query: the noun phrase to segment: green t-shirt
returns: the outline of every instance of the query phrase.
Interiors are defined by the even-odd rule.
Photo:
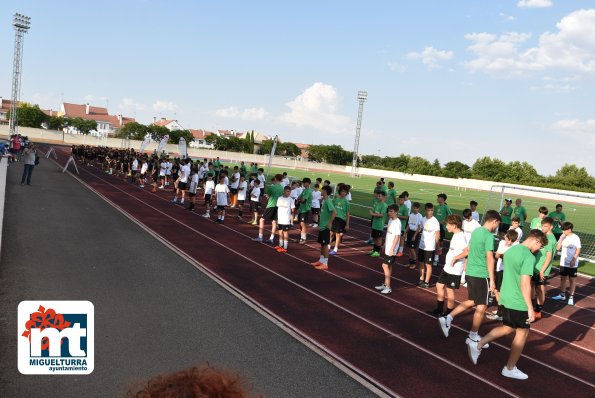
[[[388,206],[386,203],[378,201],[374,206],[373,211],[375,213],[383,214],[383,216],[381,217],[373,217],[372,224],[372,229],[383,231],[385,223],[387,216],[387,210]]]
[[[444,228],[443,223],[444,221],[447,216],[452,214],[452,212],[447,204],[439,204],[434,207],[434,217],[438,220],[441,225],[442,228]]]
[[[482,278],[488,278],[489,276],[487,265],[487,251],[494,251],[494,238],[491,232],[484,227],[480,227],[475,229],[472,233],[470,238],[468,258],[467,262],[466,275]]]
[[[241,165],[240,168],[240,172],[244,175],[246,174],[247,170],[247,169],[245,165]]]
[[[212,163],[213,165],[213,169],[216,171],[220,171],[221,167],[221,162],[217,160]]]
[[[532,276],[536,259],[529,249],[521,244],[512,247],[505,252],[504,259],[506,265],[503,277],[500,293],[500,302],[505,308],[520,311],[527,311],[528,307],[522,295],[521,286],[521,275],[525,275]]]
[[[554,219],[554,227],[552,232],[555,234],[561,234],[562,232],[561,225],[566,219],[565,214],[562,212],[553,212],[548,215]]]
[[[268,187],[268,193],[269,197],[266,208],[270,208],[278,206],[277,205],[277,199],[281,196],[283,195],[284,188],[279,184],[273,184]]]
[[[397,191],[393,188],[389,190],[388,190],[386,203],[389,205],[396,204]]]
[[[305,188],[302,192],[298,198],[300,199],[304,199],[305,201],[300,203],[299,208],[299,213],[305,213],[311,210],[312,198],[312,189],[310,188]]]
[[[511,223],[512,213],[512,209],[509,205],[509,207],[504,206],[500,211],[501,219],[501,223],[504,224],[510,225]]]
[[[251,173],[257,173],[258,171],[258,166],[256,165],[252,165],[251,168]]]
[[[384,184],[383,183],[380,187],[381,189],[385,194],[385,195],[388,194],[388,187]]]
[[[349,202],[346,198],[342,198],[339,196],[333,199],[333,204],[336,211],[337,212],[336,217],[340,218],[346,221],[347,219],[347,214],[350,210],[350,206]]]
[[[333,204],[333,200],[329,197],[322,202],[320,216],[319,227],[321,231],[327,229],[327,225],[332,217],[332,213],[336,210]]]
[[[408,217],[404,219],[400,219],[401,225],[401,230],[404,231],[405,231],[408,219],[409,213],[409,209],[404,203],[403,205],[399,205],[398,214],[398,216],[404,216]]]
[[[521,228],[523,224],[526,221],[527,215],[526,209],[522,206],[518,206],[513,209],[513,217],[515,217],[516,216],[520,218],[521,224]]]
[[[531,220],[530,227],[531,230],[536,229],[540,229],[541,231],[541,225],[542,219],[538,217],[536,217]]]
[[[552,255],[550,261],[550,262],[544,273],[545,277],[549,275],[551,270],[553,260],[556,253],[556,248],[557,244],[556,237],[551,233],[547,235],[548,243],[538,251],[535,255],[536,259],[535,268],[535,273],[539,273],[546,259],[546,254],[550,251]]]

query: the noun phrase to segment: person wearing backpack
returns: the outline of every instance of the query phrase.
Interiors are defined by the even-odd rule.
[[[35,165],[39,163],[39,158],[33,143],[30,143],[24,151],[23,157],[24,165],[24,169],[21,181],[22,186],[26,180],[27,185],[31,185],[31,176]]]

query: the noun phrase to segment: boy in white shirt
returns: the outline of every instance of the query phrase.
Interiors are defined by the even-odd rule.
[[[518,233],[511,228],[506,234],[503,240],[500,240],[495,256],[497,260],[495,271],[495,279],[496,289],[495,293],[496,301],[499,301],[501,287],[503,278],[504,268],[504,255],[509,248],[517,244]],[[498,310],[491,312],[486,312],[486,318],[493,320],[502,320],[502,309],[501,305],[498,305]]]
[[[207,180],[205,184],[205,194],[204,198],[205,202],[206,210],[205,214],[203,214],[203,217],[208,218],[210,217],[210,211],[212,200],[212,195],[215,188],[215,184],[213,180],[213,174],[214,173],[211,172],[207,173]]]
[[[140,188],[144,188],[144,184],[145,184],[148,167],[148,163],[146,158],[144,157],[143,156],[142,161],[140,173]]]
[[[414,202],[412,206],[412,213],[410,213],[405,233],[406,239],[406,245],[409,249],[409,269],[413,270],[417,268],[417,250],[418,248],[422,221],[423,217],[419,212],[420,204],[419,202]]]
[[[471,200],[470,203],[470,209],[472,213],[472,218],[478,222],[479,224],[480,220],[480,216],[478,211],[477,213],[477,208],[478,204],[475,200]]]
[[[471,209],[465,209],[463,212],[463,217],[464,219],[462,223],[462,231],[464,232],[467,242],[469,242],[471,237],[472,232],[476,229],[481,227],[481,224],[473,217],[473,213]]]
[[[401,238],[401,220],[398,219],[398,206],[394,204],[389,206],[387,213],[389,218],[385,242],[385,257],[382,266],[384,273],[384,283],[375,287],[378,290],[383,294],[388,294],[392,292],[391,285],[392,268],[396,261],[400,238]]]
[[[521,229],[520,224],[521,222],[519,217],[513,217],[511,220],[511,224],[510,229],[517,231],[518,237],[516,241],[518,243],[520,243],[521,240],[523,235],[522,227]]]
[[[199,184],[199,172],[197,166],[194,166],[192,170],[192,174],[190,180],[190,184],[188,192],[189,192],[189,206],[188,210],[193,211],[194,211],[195,205],[196,194]]]
[[[165,180],[165,186],[169,186],[171,177],[173,164],[169,161],[169,158],[166,158]]]
[[[180,169],[179,181],[177,184],[177,189],[176,189],[172,203],[177,203],[177,198],[180,193],[181,199],[180,204],[183,206],[185,198],[185,194],[188,188],[188,183],[190,176],[191,169],[189,165],[189,159],[183,159],[183,165]]]
[[[245,175],[240,175],[239,180],[237,191],[237,196],[238,214],[237,219],[242,219],[243,213],[243,209],[246,198],[248,185],[245,179]]]
[[[261,191],[260,186],[260,182],[254,177],[252,181],[253,186],[250,195],[250,211],[253,215],[253,220],[249,223],[253,225],[258,225],[258,212],[260,201]]]
[[[229,188],[225,183],[225,177],[220,174],[219,183],[215,187],[214,191],[216,195],[217,207],[218,213],[218,217],[217,222],[221,225],[224,221],[225,213],[225,209],[228,205],[230,201],[230,192]]]
[[[291,191],[291,186],[284,186],[283,195],[277,199],[277,217],[279,240],[279,244],[276,250],[279,253],[287,253],[288,245],[288,232],[293,224],[293,214],[295,211],[295,203],[294,199],[290,197]]]
[[[445,316],[453,310],[455,305],[455,290],[459,288],[464,267],[466,254],[464,253],[468,243],[465,233],[461,230],[462,224],[462,220],[460,216],[452,213],[445,218],[446,231],[453,234],[451,239],[444,266],[436,284],[437,294],[437,307],[428,313],[435,316]],[[447,308],[445,313],[444,309],[444,302],[445,292],[447,300]]]
[[[167,159],[165,157],[160,163],[159,178],[161,183],[159,187],[159,189],[164,189],[165,186],[167,181],[166,178],[167,163]]]
[[[404,204],[409,209],[409,213],[411,213],[412,209],[412,203],[409,199],[409,195],[408,191],[403,191],[401,194],[404,198],[405,199]]]
[[[283,172],[282,177],[283,175],[281,183],[282,187],[290,186],[290,181],[286,172]]]
[[[136,156],[137,155],[133,155],[133,159],[131,167],[131,183],[135,183],[138,172],[139,164],[139,162]]]
[[[432,264],[436,248],[440,239],[440,224],[437,219],[433,216],[434,210],[434,205],[431,203],[426,203],[425,208],[426,216],[422,218],[421,228],[422,230],[418,253],[418,260],[420,275],[418,286],[422,288],[428,288],[431,279],[432,271]]]
[[[557,250],[561,250],[560,265],[560,269],[559,273],[561,278],[560,287],[560,294],[552,298],[559,301],[565,301],[567,296],[565,288],[568,279],[570,279],[569,293],[568,298],[568,305],[574,305],[574,296],[576,285],[577,270],[579,263],[578,259],[581,251],[581,241],[577,234],[573,234],[573,224],[570,222],[564,222],[562,225],[562,234],[557,244]]]
[[[319,216],[320,214],[321,199],[322,195],[320,191],[320,187],[319,183],[314,185],[314,189],[312,192],[312,202],[311,209],[313,221],[313,224],[309,225],[312,227],[318,227]]]
[[[232,203],[230,207],[230,208],[234,208],[237,206],[238,202],[238,189],[240,182],[240,174],[238,166],[234,166],[233,172],[231,178],[231,182],[229,186],[231,193],[232,199]]]

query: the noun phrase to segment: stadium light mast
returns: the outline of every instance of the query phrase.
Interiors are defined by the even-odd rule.
[[[21,82],[22,64],[23,50],[24,34],[30,29],[30,17],[17,13],[15,13],[13,17],[13,26],[15,30],[15,38],[13,62],[12,100],[10,111],[10,135],[18,134],[18,118],[17,111],[20,99],[20,90]]]
[[[363,110],[364,102],[366,101],[368,93],[365,91],[358,91],[357,98],[359,102],[358,116],[357,120],[355,140],[353,154],[352,168],[351,173],[351,177],[359,175],[358,169],[359,147],[360,135]]]

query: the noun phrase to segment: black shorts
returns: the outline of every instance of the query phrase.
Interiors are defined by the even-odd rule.
[[[446,288],[453,289],[458,289],[460,285],[461,279],[461,275],[456,275],[450,274],[445,271],[444,272],[444,268],[439,276],[437,283],[439,284],[443,284]]]
[[[189,197],[195,197],[196,195],[196,193],[194,192],[189,192]]]
[[[434,250],[430,251],[426,251],[426,250],[419,248],[417,256],[418,262],[427,264],[431,264],[434,260],[435,251]]]
[[[539,273],[537,272],[536,274],[535,272],[532,278],[532,281],[535,286],[545,285],[546,283],[547,277],[543,280],[541,280],[541,277]]]
[[[498,232],[503,233],[505,234],[510,228],[510,224],[500,223],[499,225]]]
[[[501,287],[503,279],[503,270],[501,271],[497,271],[495,275],[495,280],[496,288],[499,292],[501,289]]]
[[[332,232],[341,234],[345,232],[346,222],[346,221],[338,217],[335,217],[332,224],[331,230]]]
[[[468,291],[468,299],[474,301],[476,305],[488,305],[489,295],[489,278],[485,278],[477,277],[466,275],[466,279]]]
[[[258,211],[259,207],[259,202],[250,200],[250,212],[254,212]]]
[[[237,204],[238,202],[238,206],[240,206],[240,207],[244,205],[245,201],[246,200],[239,200],[238,198]]]
[[[318,240],[316,241],[322,245],[328,245],[330,242],[330,230],[328,229],[323,229],[325,230],[320,230],[318,236]]]
[[[165,175],[159,175],[159,179],[162,180],[166,179],[165,178]]]
[[[383,232],[382,230],[372,229],[371,232],[371,237],[375,239],[376,238],[382,238],[383,234]]]
[[[264,212],[262,216],[265,221],[273,221],[277,219],[277,207],[271,207],[265,209]]]
[[[299,214],[298,218],[299,222],[308,223],[310,219],[310,211],[306,211],[308,212],[299,213]]]
[[[289,231],[289,230],[291,227],[291,225],[289,224],[279,224],[278,226],[278,230],[283,231]]]
[[[406,241],[406,246],[410,248],[415,249],[419,244],[420,235],[417,235],[417,236],[414,241],[413,237],[417,231],[408,230]]]
[[[140,176],[140,178],[144,179],[145,177],[146,179],[146,173],[141,173]]]
[[[187,183],[185,182],[178,182],[177,188],[180,190],[187,190]]]
[[[440,235],[439,239],[440,241],[444,240],[446,231],[445,232],[445,227],[442,225],[440,225]]]
[[[217,210],[226,210],[224,209],[228,206],[224,205],[218,205],[216,206]]]
[[[205,200],[205,204],[211,204],[212,199],[211,194],[205,194],[204,198]]]
[[[230,188],[230,191],[231,195],[236,195],[238,191],[237,188]]]
[[[390,265],[394,265],[396,261],[397,256],[393,256],[385,255],[384,262],[386,264]]]
[[[312,207],[311,212],[313,215],[317,215],[320,214],[320,208],[313,208]]]
[[[521,311],[507,308],[502,306],[501,311],[502,309],[503,324],[512,328],[517,329],[530,329],[530,324],[528,321],[528,311]]]
[[[560,266],[559,271],[559,275],[562,276],[567,276],[571,278],[573,278],[577,277],[577,268],[566,267],[564,266]]]

